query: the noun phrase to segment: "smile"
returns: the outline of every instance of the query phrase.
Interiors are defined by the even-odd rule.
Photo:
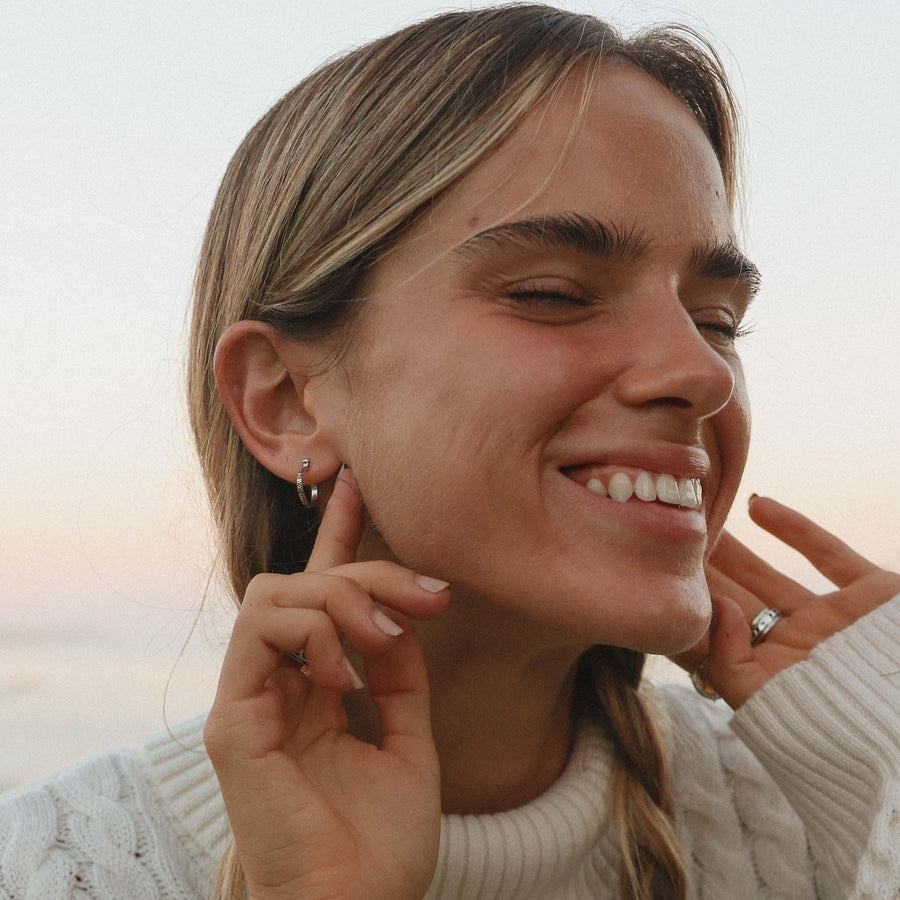
[[[642,469],[633,476],[621,470],[603,474],[598,470],[592,470],[585,485],[589,491],[620,503],[625,503],[633,497],[646,503],[656,502],[688,509],[699,509],[702,504],[702,488],[700,480],[695,478],[679,478],[669,473],[654,474]]]

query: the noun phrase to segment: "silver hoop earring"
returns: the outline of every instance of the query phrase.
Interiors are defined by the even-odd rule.
[[[302,458],[296,481],[298,496],[303,506],[308,509],[316,508],[318,501],[318,484],[312,484],[306,487],[303,481],[303,474],[308,468],[311,461],[307,458]]]

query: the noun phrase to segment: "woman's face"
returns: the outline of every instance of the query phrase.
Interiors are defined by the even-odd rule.
[[[375,543],[413,569],[451,581],[457,589],[589,640],[653,652],[677,651],[701,637],[710,609],[703,562],[735,495],[747,452],[749,425],[743,376],[732,338],[751,296],[754,271],[736,249],[722,178],[714,153],[692,115],[658,83],[627,65],[607,64],[578,126],[579,84],[533,112],[508,140],[449,191],[376,268],[343,370],[347,385],[342,453],[353,467],[376,531]],[[624,502],[596,493],[597,482],[616,492],[643,472],[701,483],[703,503],[695,509],[633,497]]]

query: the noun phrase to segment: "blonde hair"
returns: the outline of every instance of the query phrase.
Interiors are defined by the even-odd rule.
[[[365,45],[321,67],[289,92],[252,128],[230,162],[212,210],[198,265],[189,352],[188,391],[190,418],[231,587],[238,602],[255,573],[302,571],[314,540],[317,521],[298,504],[293,487],[265,470],[242,445],[213,384],[213,353],[221,334],[244,317],[263,320],[290,337],[309,340],[345,329],[360,305],[363,279],[394,241],[439,195],[494,149],[538,102],[551,97],[575,71],[583,73],[586,92],[603,59],[623,60],[648,73],[683,101],[706,134],[718,158],[730,206],[735,206],[738,171],[738,114],[718,55],[701,37],[683,27],[656,28],[627,39],[596,18],[537,5],[514,5],[440,15]],[[656,732],[637,692],[644,657],[631,651],[598,647],[585,654],[580,667],[579,703],[603,722],[619,758],[614,799],[623,861],[620,881],[622,898],[684,898],[685,872],[675,836],[666,762]],[[233,841],[220,868],[215,897],[240,898],[245,892]]]

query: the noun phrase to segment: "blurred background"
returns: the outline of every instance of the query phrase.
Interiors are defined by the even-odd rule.
[[[181,399],[185,318],[192,274],[208,210],[227,161],[250,126],[286,90],[327,57],[448,6],[405,0],[334,0],[330,3],[222,0],[66,3],[31,0],[6,6],[0,51],[4,136],[0,149],[0,295],[2,302],[0,492],[0,788],[20,783],[115,745],[129,744],[209,705],[233,613],[213,572],[214,552]],[[679,20],[712,36],[731,74],[748,123],[746,249],[765,275],[763,291],[750,313],[756,331],[742,343],[754,409],[754,440],[746,478],[729,526],[737,535],[806,584],[825,587],[808,565],[750,524],[744,502],[751,492],[772,495],[801,509],[882,565],[900,569],[897,499],[900,494],[900,333],[897,147],[900,143],[900,6],[892,2],[696,0],[661,2],[563,2],[561,6],[600,15],[630,29],[652,22]]]

